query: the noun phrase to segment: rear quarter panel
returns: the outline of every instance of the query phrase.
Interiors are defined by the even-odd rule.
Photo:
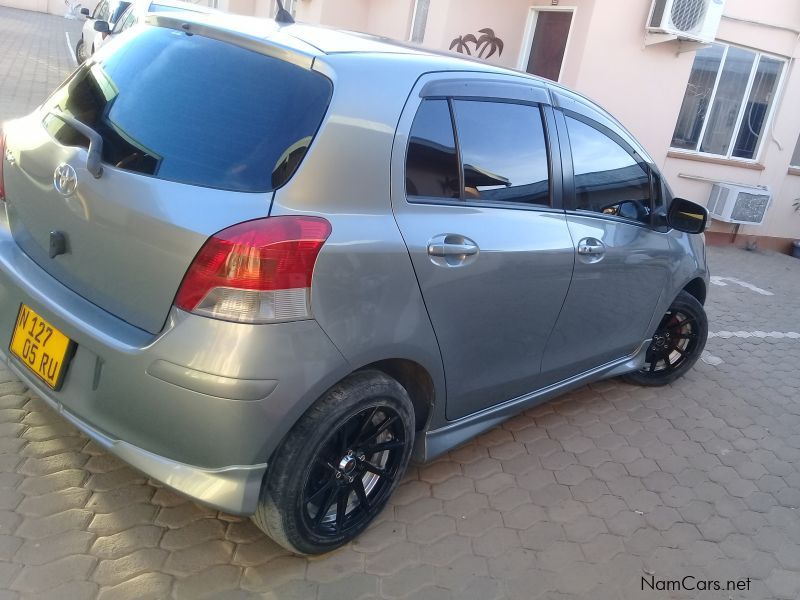
[[[313,275],[311,304],[314,317],[354,370],[377,361],[396,358],[412,360],[426,369],[434,382],[435,396],[429,424],[444,419],[445,390],[441,356],[404,241],[399,231],[391,209],[390,186],[391,153],[397,122],[410,91],[419,75],[419,67],[388,54],[379,60],[369,55],[331,55],[314,65],[334,80],[334,92],[330,108],[311,149],[290,183],[276,192],[270,215],[309,214],[322,216],[332,223],[332,233],[319,255]]]

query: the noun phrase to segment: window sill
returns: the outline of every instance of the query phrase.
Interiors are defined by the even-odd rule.
[[[788,174],[800,176],[800,167],[790,166],[788,170]]]
[[[724,158],[720,158],[698,154],[687,153],[678,151],[671,150],[666,154],[670,158],[674,158],[720,165],[737,167],[742,168],[761,171],[765,169],[764,165],[754,162],[747,162],[739,160]]]

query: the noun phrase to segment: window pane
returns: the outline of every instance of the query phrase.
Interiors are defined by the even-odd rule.
[[[115,4],[117,5],[112,5],[110,17],[110,22],[111,24],[115,23],[122,14],[129,6],[131,2],[122,1]]]
[[[576,209],[617,216],[646,223],[650,223],[650,188],[648,170],[646,166],[638,163],[628,151],[603,133],[579,120],[568,117],[566,119],[572,152],[576,200]]]
[[[733,156],[750,159],[755,158],[758,142],[762,133],[769,110],[774,97],[781,71],[782,65],[781,61],[762,56],[759,62],[750,95],[747,102],[734,148]]]
[[[102,15],[104,11],[108,9],[108,5],[106,0],[102,0],[97,4],[91,18],[101,20],[103,19]]]
[[[456,153],[453,129],[447,100],[425,100],[420,106],[412,125],[406,163],[406,191],[408,196],[417,196],[447,198],[460,198],[459,185],[458,161]]]
[[[791,161],[791,165],[796,167],[800,167],[800,139],[799,137]]]
[[[712,93],[724,50],[724,46],[716,44],[697,51],[671,144],[675,148],[696,150],[703,123],[707,114]]]
[[[84,64],[70,81],[50,98],[51,105],[87,124],[103,137],[103,161],[122,169],[182,183],[247,192],[269,192],[286,182],[301,162],[325,114],[332,92],[331,82],[323,76],[290,63],[200,35],[186,36],[166,28],[131,29],[129,35],[120,37],[113,52],[104,53],[99,63]],[[50,117],[46,123],[52,135],[65,145],[87,144],[85,139],[60,120]]]
[[[507,103],[468,101],[455,101],[455,113],[464,173],[464,196],[467,201],[474,200],[489,202],[510,202],[549,205],[548,158],[541,113],[538,107]]]
[[[708,124],[701,144],[700,151],[708,153],[722,155],[727,155],[731,143],[736,121],[744,96],[748,81],[756,55],[752,52],[734,47],[729,47],[724,63]]]

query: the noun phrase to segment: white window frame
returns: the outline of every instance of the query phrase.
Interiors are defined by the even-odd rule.
[[[559,83],[561,81],[570,46],[571,39],[575,28],[575,24],[578,8],[577,6],[544,6],[530,6],[526,22],[525,31],[517,63],[517,68],[523,71],[526,71],[532,48],[532,44],[538,18],[540,12],[572,12],[572,17],[563,55],[558,78]]]
[[[765,145],[761,142],[770,130],[779,100],[782,96],[782,92],[786,77],[786,68],[788,61],[784,57],[765,52],[752,48],[718,41],[712,43],[724,47],[723,53],[714,83],[705,118],[694,150],[669,146],[672,153],[729,160],[735,162],[741,162],[750,164],[758,163]],[[732,134],[727,153],[723,155],[700,151],[711,113],[713,109],[719,84],[728,52],[731,47],[738,48],[756,54],[737,115],[737,119]],[[757,71],[762,57],[772,59],[781,63],[781,69],[774,93],[774,97],[765,120],[763,129],[757,143],[757,147],[753,158],[746,158],[736,157],[732,155],[741,126],[747,101],[750,95]]]

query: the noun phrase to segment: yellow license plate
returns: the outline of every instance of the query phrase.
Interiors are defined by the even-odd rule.
[[[9,349],[24,365],[51,388],[56,390],[60,388],[67,365],[74,351],[75,343],[27,306],[21,303],[16,321]]]

